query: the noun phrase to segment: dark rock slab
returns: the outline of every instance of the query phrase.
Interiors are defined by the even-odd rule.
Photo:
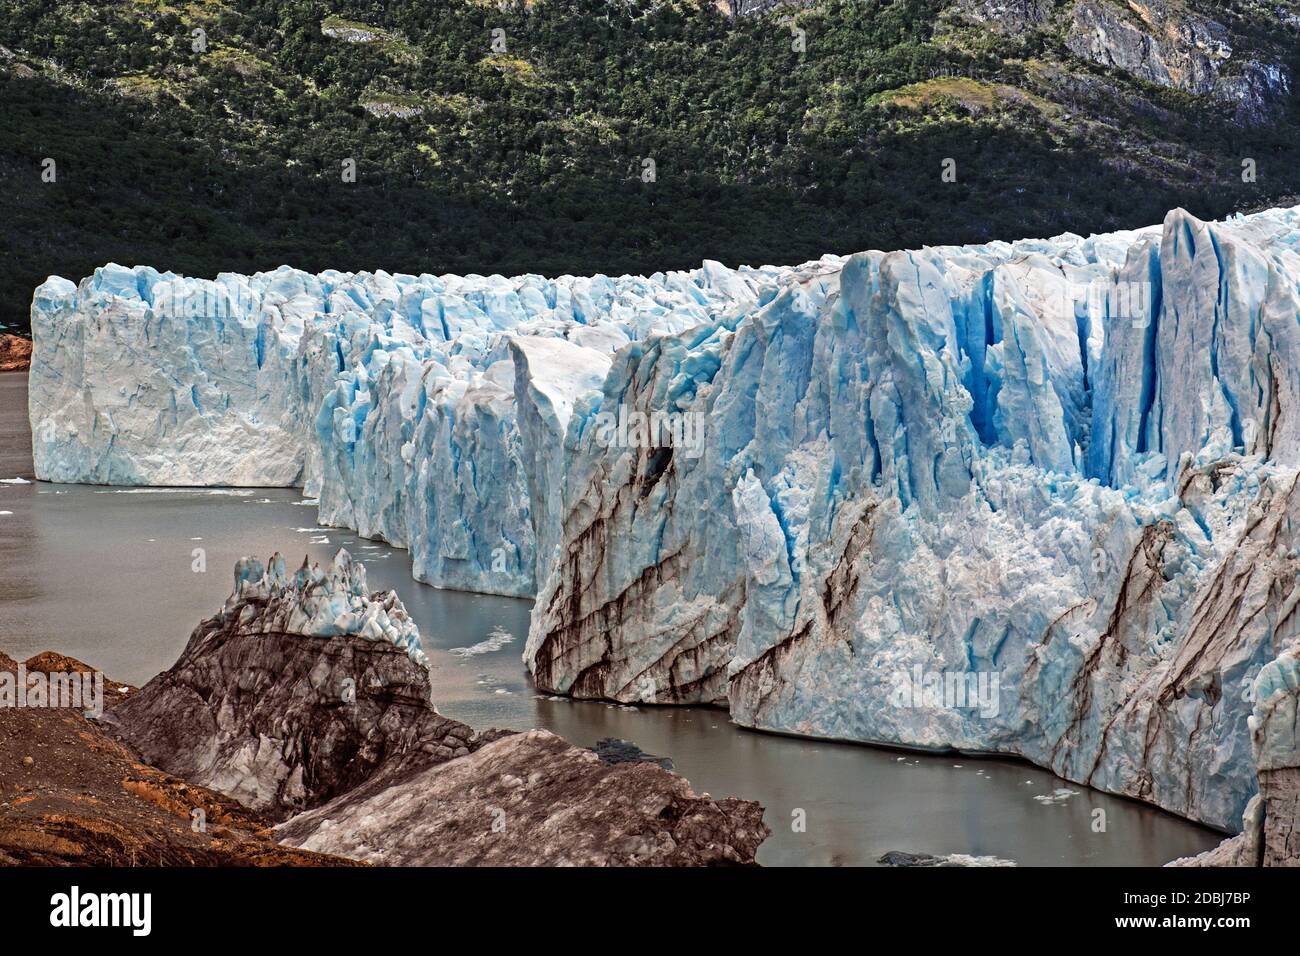
[[[674,765],[671,758],[652,755],[645,752],[632,742],[617,738],[605,738],[597,742],[593,750],[604,763],[613,764],[636,762],[649,762],[668,770],[672,770]]]
[[[199,624],[177,664],[105,714],[105,721],[148,762],[187,781],[225,794],[280,822],[275,838],[290,848],[333,847],[338,857],[390,865],[754,865],[757,848],[770,832],[757,802],[697,795],[668,762],[622,740],[603,740],[596,750],[577,747],[546,731],[482,733],[438,714],[430,700],[430,680],[416,630],[394,594],[366,594],[364,569],[340,552],[328,572],[313,566],[288,576],[278,555],[265,566],[244,558],[237,567],[234,593],[219,614]]]
[[[405,774],[385,774],[315,810],[302,814],[276,829],[282,844],[384,865],[530,865],[643,866],[753,865],[759,844],[771,833],[756,802],[696,795],[685,778],[641,759],[609,764],[591,750],[572,745],[548,731],[535,730],[502,738],[465,757]]]
[[[189,781],[224,793],[277,820],[319,805],[369,779],[383,765],[422,765],[468,754],[477,742],[470,727],[440,715],[432,704],[428,670],[399,645],[349,634],[326,636],[291,632],[289,627],[313,627],[308,615],[297,613],[316,599],[336,599],[351,583],[322,581],[289,583],[268,594],[266,588],[239,586],[220,614],[200,623],[178,661],[128,700],[104,714],[106,722],[149,763]],[[357,596],[361,616],[381,605],[397,613],[388,595]],[[351,574],[351,564],[335,564]]]

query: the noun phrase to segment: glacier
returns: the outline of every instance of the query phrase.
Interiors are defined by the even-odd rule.
[[[1121,233],[834,256],[792,267],[704,267],[643,277],[417,276],[289,270],[201,280],[110,264],[78,284],[52,277],[34,293],[30,410],[38,478],[119,484],[296,486],[319,500],[320,520],[410,549],[414,577],[438,586],[535,599],[524,659],[540,689],[586,699],[725,706],[742,726],[824,738],[1022,756],[1063,776],[1234,832],[1258,786],[1248,723],[1259,687],[1300,642],[1295,605],[1300,601],[1300,206],[1208,223],[1175,209],[1161,225]]]
[[[559,493],[524,465],[540,446],[523,446],[523,436],[563,435],[574,393],[600,385],[615,350],[653,334],[680,330],[767,301],[794,270],[774,267],[732,270],[708,261],[700,269],[635,277],[446,276],[324,272],[317,276],[283,266],[273,272],[200,281],[144,267],[104,266],[79,284],[53,276],[36,290],[32,307],[35,368],[29,375],[29,401],[36,475],[45,480],[123,485],[301,487],[320,502],[320,520],[410,549],[416,579],[439,586],[526,598],[536,594],[539,556],[534,525],[559,533],[555,521],[535,521],[530,492]],[[516,365],[528,370],[516,395]]]
[[[249,633],[306,635],[316,637],[356,635],[366,640],[385,641],[405,651],[416,664],[428,667],[417,627],[394,591],[370,593],[364,565],[354,562],[346,549],[338,549],[328,568],[307,561],[290,576],[283,556],[276,552],[265,565],[260,559],[245,557],[236,562],[233,591],[223,608],[223,614],[234,619],[236,627],[247,628]]]

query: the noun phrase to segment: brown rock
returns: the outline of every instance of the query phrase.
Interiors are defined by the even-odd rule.
[[[152,680],[129,700],[106,713],[105,720],[150,763],[200,785],[221,791],[278,820],[325,802],[367,780],[383,764],[446,760],[475,735],[468,726],[439,715],[430,701],[429,673],[393,644],[350,636],[318,637],[295,634],[264,635],[238,623],[248,607],[256,615],[259,604],[245,601],[199,625],[176,665]],[[343,693],[346,686],[354,687],[356,701],[349,703]]]
[[[30,367],[32,348],[32,343],[30,339],[8,334],[0,334],[0,372],[25,370]]]
[[[329,577],[309,568],[288,577],[278,556],[268,566],[241,560],[234,593],[220,614],[201,623],[176,665],[106,713],[105,718],[148,761],[195,784],[219,791],[278,821],[294,815],[277,833],[286,844],[389,865],[753,865],[758,846],[768,834],[759,804],[738,799],[716,800],[693,793],[688,782],[626,742],[603,742],[607,759],[543,731],[475,734],[470,727],[439,715],[431,702],[429,674],[417,649],[353,634],[326,637],[297,632],[342,619],[337,602],[347,603],[359,625],[384,635],[410,622],[394,593],[364,595],[364,569],[341,552]],[[138,799],[166,809],[175,796],[136,783],[127,788]],[[382,607],[391,631],[375,624]]]
[[[134,754],[77,709],[0,708],[0,865],[82,865],[93,866],[164,865],[211,866],[252,865],[357,865],[351,861],[280,847],[268,835],[272,821],[213,791],[193,786],[139,762]],[[25,661],[28,672],[89,670],[88,666],[66,657],[46,653]],[[121,699],[120,683],[106,681],[106,699]],[[17,662],[0,652],[0,669],[16,672]],[[205,827],[196,827],[195,811],[202,811]],[[41,661],[72,665],[41,668]],[[43,754],[36,762],[31,752]]]

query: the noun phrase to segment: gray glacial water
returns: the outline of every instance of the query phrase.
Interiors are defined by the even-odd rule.
[[[623,707],[550,698],[534,691],[520,656],[527,630],[530,602],[435,589],[412,580],[406,551],[315,524],[316,510],[295,491],[256,489],[132,489],[0,482],[0,649],[20,660],[47,648],[69,654],[120,680],[140,685],[175,661],[196,622],[216,612],[231,589],[233,564],[241,556],[282,552],[294,566],[306,555],[324,562],[343,546],[366,565],[372,588],[396,590],[420,627],[433,667],[434,700],[443,713],[481,727],[546,728],[587,747],[606,736],[629,739],[650,753],[669,756],[698,792],[758,799],[774,832],[758,855],[765,865],[864,865],[890,850],[994,856],[1027,865],[1156,865],[1215,846],[1221,835],[1155,809],[1090,790],[1018,761],[925,755],[755,733],[733,726],[722,710]],[[0,373],[0,479],[32,478],[25,373]],[[1105,810],[1105,832],[1093,832],[1096,809]],[[194,571],[196,549],[202,549],[206,571]],[[803,833],[792,824],[806,817]]]

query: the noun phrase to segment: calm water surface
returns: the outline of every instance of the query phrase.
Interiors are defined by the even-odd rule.
[[[1025,865],[1155,865],[1214,846],[1220,835],[1151,808],[1074,785],[1032,766],[1009,760],[922,756],[862,746],[816,742],[746,731],[730,724],[724,710],[640,708],[553,699],[534,691],[520,657],[527,631],[530,602],[435,589],[411,580],[406,551],[315,524],[316,510],[294,490],[130,489],[34,483],[0,483],[0,649],[20,660],[47,648],[70,654],[119,679],[140,685],[176,660],[196,622],[216,612],[231,589],[233,564],[242,554],[267,557],[278,549],[295,565],[305,555],[326,562],[341,545],[366,564],[371,587],[396,590],[421,629],[433,668],[434,699],[442,712],[477,727],[547,728],[582,746],[608,736],[631,740],[650,753],[670,756],[699,792],[757,799],[773,832],[759,854],[764,864],[873,864],[885,850],[998,856]],[[32,476],[24,373],[0,373],[0,479]],[[1106,833],[1091,831],[1095,808],[1106,811]],[[1075,791],[1054,804],[1034,799],[1059,790]],[[207,571],[192,571],[195,548],[203,548]],[[802,810],[807,831],[795,833],[791,822]],[[495,649],[467,653],[496,634]]]

